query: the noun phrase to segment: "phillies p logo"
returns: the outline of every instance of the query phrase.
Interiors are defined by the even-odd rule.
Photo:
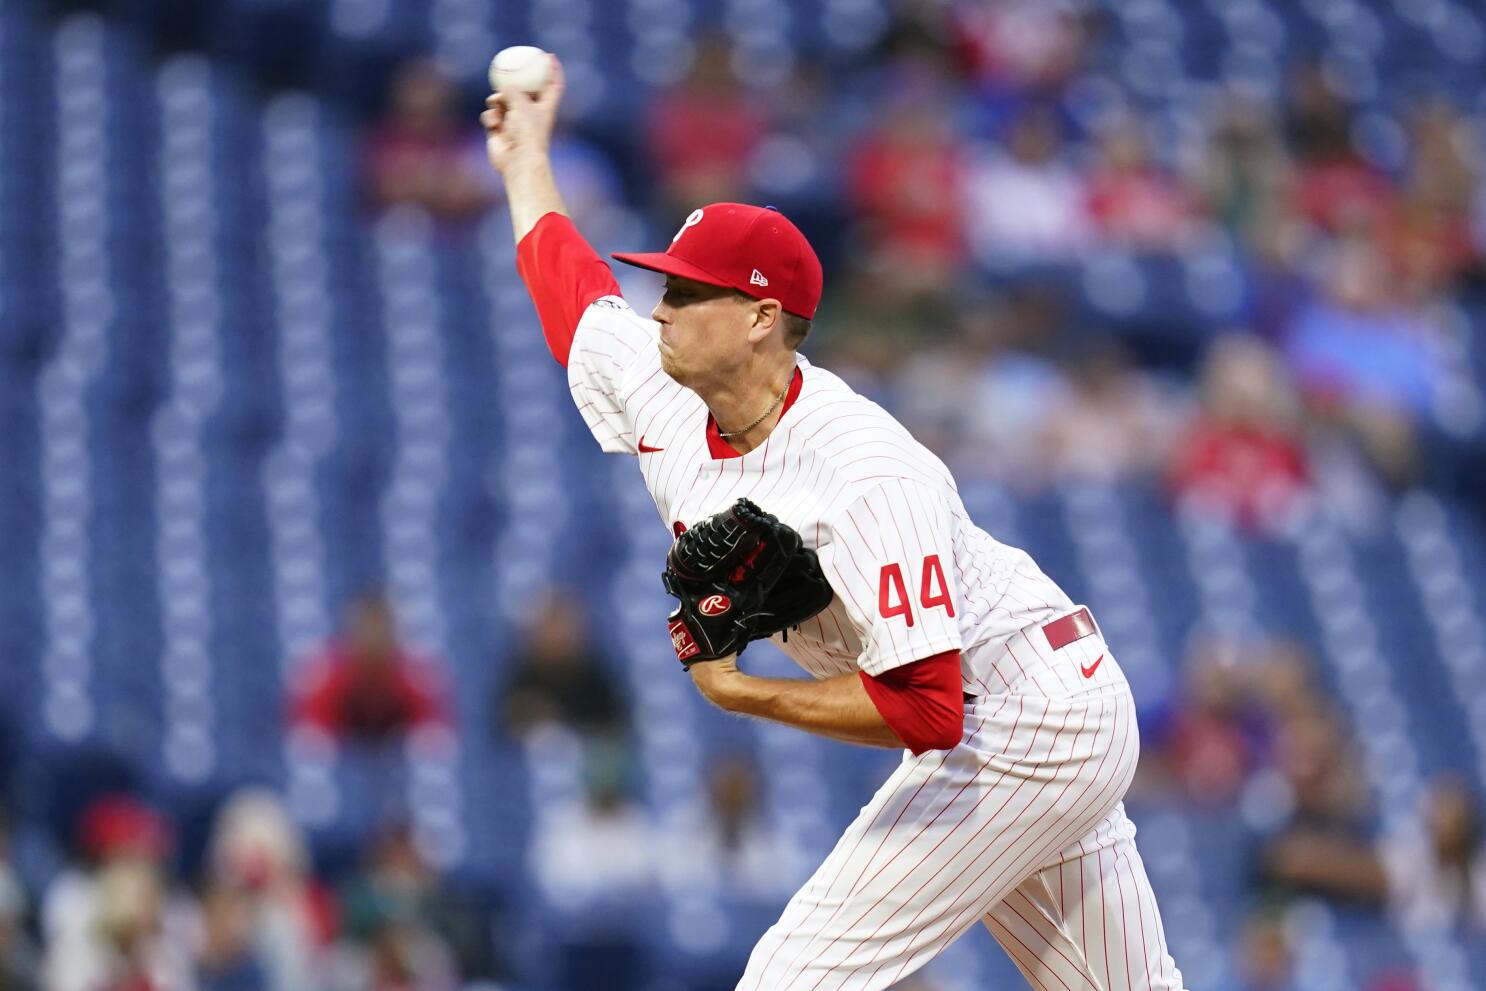
[[[686,230],[700,223],[703,218],[704,212],[702,208],[697,208],[688,216],[682,226],[673,238],[673,245],[684,234]]]
[[[701,600],[698,605],[699,612],[707,616],[716,616],[727,612],[731,607],[730,599],[726,595],[714,594]]]

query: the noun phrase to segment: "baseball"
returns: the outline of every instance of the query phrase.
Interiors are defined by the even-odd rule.
[[[502,50],[493,57],[489,69],[489,83],[495,92],[509,91],[538,92],[548,83],[552,74],[549,54],[541,48],[530,46],[511,46]]]

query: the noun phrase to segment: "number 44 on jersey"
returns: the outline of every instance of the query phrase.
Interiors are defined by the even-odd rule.
[[[902,568],[897,562],[882,566],[879,577],[879,610],[883,619],[891,619],[901,615],[909,627],[914,626],[914,616],[909,599]],[[950,617],[954,617],[955,613],[944,572],[938,554],[931,554],[923,559],[920,570],[921,574],[919,603],[922,609],[926,610],[942,606]]]

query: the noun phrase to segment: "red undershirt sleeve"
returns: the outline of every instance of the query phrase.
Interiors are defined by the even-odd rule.
[[[517,268],[534,302],[549,350],[560,364],[566,366],[574,337],[582,315],[594,301],[605,296],[620,294],[620,288],[609,267],[586,241],[568,217],[554,212],[543,216],[517,246]]]
[[[916,756],[930,750],[950,749],[960,743],[963,731],[964,699],[960,670],[960,651],[950,650],[885,671],[876,677],[860,671],[860,676],[867,693],[887,724]]]

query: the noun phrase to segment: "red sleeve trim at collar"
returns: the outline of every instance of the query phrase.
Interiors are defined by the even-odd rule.
[[[709,452],[714,459],[724,459],[742,457],[744,453],[739,451],[721,436],[719,426],[709,411],[706,423],[706,435]],[[797,399],[803,385],[803,376],[800,367],[796,368],[783,402],[780,414],[780,420]]]

